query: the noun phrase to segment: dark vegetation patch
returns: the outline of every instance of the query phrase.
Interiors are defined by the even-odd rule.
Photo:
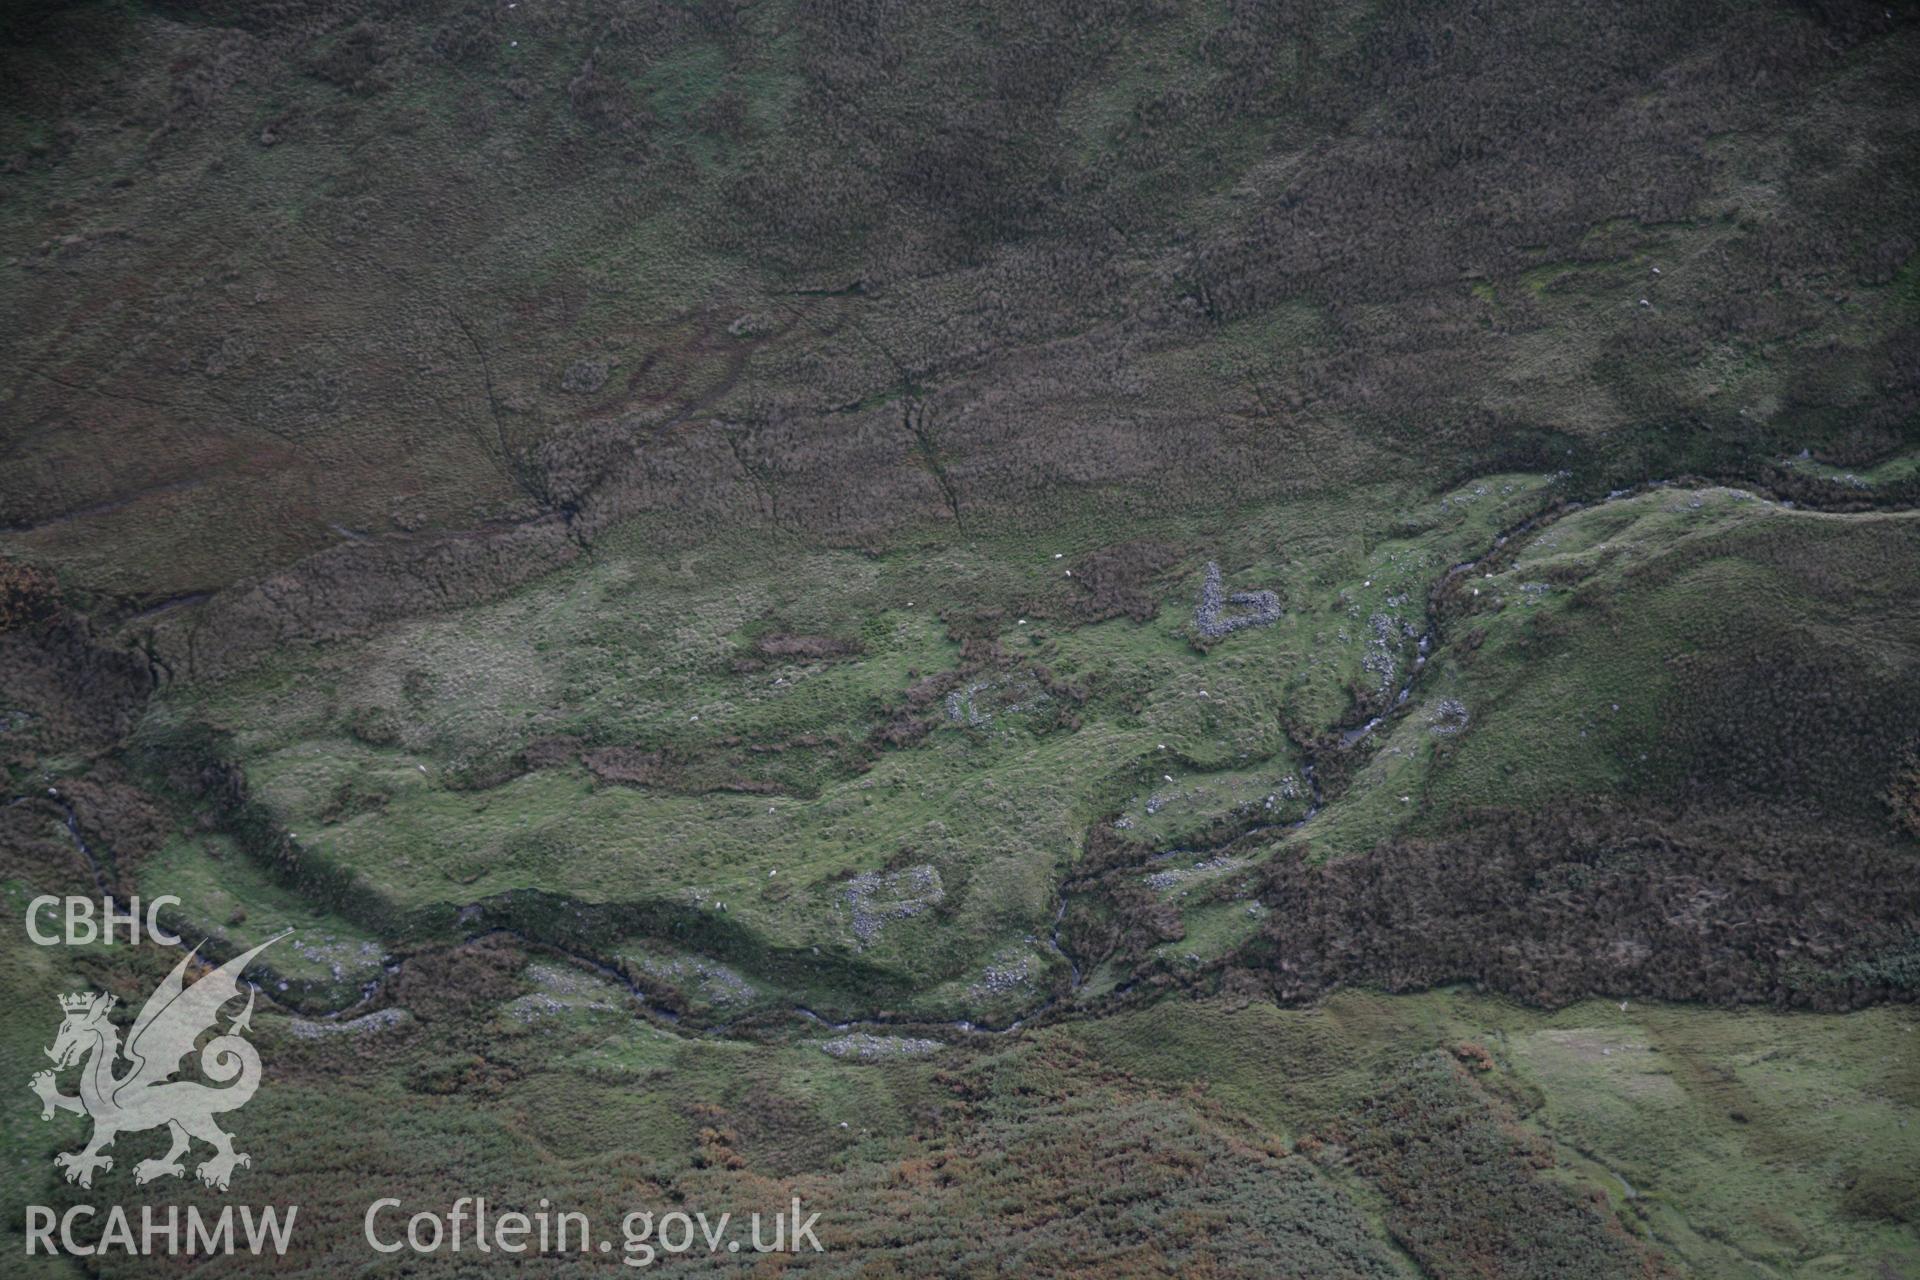
[[[1908,747],[1895,762],[1885,797],[1887,806],[1896,825],[1915,841],[1920,841],[1920,745]]]
[[[1592,995],[1839,1009],[1920,996],[1900,974],[1859,964],[1903,944],[1920,915],[1920,860],[1911,844],[1892,841],[1870,828],[1810,823],[1803,814],[1755,808],[1654,816],[1601,808],[1470,813],[1433,835],[1399,837],[1364,855],[1319,866],[1290,861],[1272,866],[1260,896],[1273,915],[1239,962],[1262,973],[1282,1000],[1310,999],[1341,983],[1361,983],[1399,992],[1464,980],[1552,1008]]]
[[[710,1165],[757,1171],[761,1176],[794,1177],[825,1166],[837,1156],[845,1141],[835,1128],[824,1123],[805,1097],[783,1086],[776,1072],[751,1077],[730,1106],[705,1105],[698,1108],[700,1151],[696,1159]],[[937,1133],[948,1116],[936,1097],[928,1097],[920,1104],[918,1117],[923,1133]]]
[[[1869,1169],[1858,1174],[1848,1188],[1842,1201],[1842,1210],[1850,1216],[1862,1220],[1911,1224],[1920,1213],[1920,1176],[1912,1172],[1887,1169]]]
[[[1002,666],[1010,660],[1001,637],[1011,619],[1005,608],[990,608],[944,610],[940,615],[947,628],[947,639],[960,646],[959,674],[965,676],[983,668]]]
[[[159,849],[173,828],[173,817],[161,803],[133,780],[114,762],[101,762],[83,776],[63,780],[52,799],[71,823],[71,834],[86,846],[110,888],[122,895],[134,893],[140,861]]]
[[[145,652],[115,648],[79,613],[63,612],[52,618],[0,631],[0,760],[12,771],[23,770],[36,760],[71,752],[91,755],[112,749],[130,732],[156,682],[156,671]]]
[[[1151,619],[1158,613],[1158,580],[1179,561],[1179,554],[1174,548],[1152,540],[1136,539],[1094,552],[1074,564],[1072,581],[1077,590],[1069,610],[1074,621],[1085,624],[1124,616],[1140,623]]]
[[[1664,794],[1683,804],[1797,805],[1806,811],[1851,819],[1884,818],[1889,797],[1899,793],[1898,747],[1920,735],[1920,694],[1909,674],[1832,645],[1776,636],[1750,643],[1728,636],[1726,642],[1672,661],[1683,674],[1683,687],[1666,701],[1657,737],[1648,745],[1648,793]]]
[[[1820,475],[1793,468],[1771,465],[1760,471],[1757,481],[1769,492],[1806,508],[1837,512],[1857,512],[1880,508],[1911,508],[1920,505],[1920,470],[1884,483],[1865,486],[1850,484],[1839,478]],[[1909,439],[1893,445],[1882,453],[1889,453],[1903,445],[1912,446]],[[1877,461],[1881,455],[1871,455],[1867,462]]]
[[[1744,476],[1803,449],[1844,466],[1911,445],[1920,380],[1913,339],[1914,173],[1905,156],[1913,24],[1874,5],[1632,4],[1592,13],[1503,1],[1463,15],[1444,5],[987,4],[960,24],[940,5],[712,9],[581,0],[510,11],[468,0],[424,8],[303,0],[291,4],[28,5],[0,52],[18,107],[0,130],[0,156],[22,193],[4,203],[11,417],[22,424],[1,494],[17,551],[129,601],[219,589],[198,631],[169,620],[156,639],[179,669],[216,675],[279,645],[361,632],[400,615],[494,597],[562,563],[629,515],[664,514],[693,536],[746,523],[874,547],[908,526],[1048,519],[1068,500],[1115,518],[1337,491],[1359,474],[1437,480],[1501,459],[1576,470],[1583,489],[1680,472]],[[1151,608],[1126,550],[1087,563],[1086,616],[1138,616]],[[191,169],[209,184],[193,202],[154,175]],[[233,211],[263,198],[269,211],[236,241]]]
[[[424,950],[408,956],[391,983],[391,995],[396,1002],[426,1022],[460,1018],[485,1006],[498,1005],[526,988],[517,976],[528,958],[511,937],[494,933],[468,943]]]
[[[1059,937],[1061,945],[1083,969],[1109,963],[1125,971],[1133,970],[1147,960],[1151,951],[1162,943],[1178,941],[1185,937],[1185,925],[1178,905],[1164,901],[1134,878],[1114,877],[1096,893],[1082,892],[1070,896],[1060,922]]]
[[[799,635],[777,632],[756,638],[747,653],[732,660],[731,669],[736,675],[756,672],[771,664],[828,661],[856,657],[865,651],[860,640],[817,635]]]
[[[57,582],[52,574],[33,565],[0,557],[0,635],[51,621],[60,613],[62,605]]]
[[[563,519],[544,518],[505,528],[384,542],[346,541],[280,572],[217,594],[176,639],[181,675],[213,679],[284,645],[318,643],[361,634],[403,617],[479,603],[571,562],[581,550]]]
[[[730,735],[700,746],[647,747],[638,745],[591,745],[581,738],[563,735],[539,739],[512,759],[504,758],[468,784],[471,790],[494,786],[532,770],[579,764],[602,784],[653,788],[683,794],[727,792],[813,796],[827,780],[855,776],[870,767],[872,754],[865,743],[846,741],[834,735],[801,733],[778,741],[754,742]]]
[[[1003,712],[1021,712],[1026,730],[1036,734],[1080,728],[1082,709],[1097,692],[1097,677],[1055,670],[1045,659],[1053,650],[1047,645],[1022,653],[1002,636],[1015,616],[1001,608],[943,610],[947,639],[960,647],[955,667],[924,674],[910,670],[907,688],[881,708],[868,742],[875,750],[914,747],[944,723],[975,729],[992,723]],[[1026,633],[1029,640],[1040,640],[1039,629]],[[1044,612],[1037,605],[1029,610],[1038,619]]]
[[[1679,1274],[1656,1253],[1625,1232],[1599,1192],[1583,1192],[1544,1175],[1557,1163],[1550,1143],[1523,1125],[1512,1105],[1474,1078],[1473,1069],[1443,1052],[1422,1055],[1393,1073],[1378,1092],[1301,1145],[1321,1160],[1344,1165],[1372,1182],[1387,1197],[1389,1230],[1431,1275],[1492,1278],[1669,1277]],[[1470,1063],[1476,1046],[1464,1046]]]
[[[910,747],[920,742],[940,724],[944,717],[944,699],[964,681],[961,671],[948,670],[914,678],[901,699],[889,708],[881,723],[872,731],[871,740],[876,747],[889,748]]]
[[[731,767],[731,761],[714,768],[716,763],[697,758],[683,760],[665,750],[648,750],[637,747],[609,746],[582,751],[581,762],[598,781],[691,793],[730,791],[763,794],[785,793],[789,788],[772,778],[754,778]]]
[[[381,785],[358,778],[349,778],[339,783],[327,804],[317,812],[321,820],[329,825],[383,809],[393,799],[390,790]],[[484,789],[473,785],[478,780],[472,771],[463,771],[459,776],[448,780],[455,789]],[[506,778],[500,778],[496,781],[488,781],[486,785],[497,785]]]
[[[1200,1097],[1172,1095],[1098,1067],[1066,1045],[1017,1046],[960,1069],[938,1071],[916,1109],[922,1139],[908,1158],[876,1166],[853,1163],[835,1182],[837,1248],[861,1253],[883,1250],[895,1274],[1067,1274],[1168,1277],[1384,1277],[1399,1274],[1391,1255],[1353,1199],[1305,1160],[1232,1120]]]
[[[763,655],[776,658],[798,657],[806,659],[817,659],[853,656],[863,651],[859,641],[820,636],[775,634],[762,637],[755,642],[755,648]]]
[[[81,896],[97,895],[99,889],[92,866],[74,843],[65,826],[67,814],[53,798],[41,794],[19,797],[17,802],[0,805],[0,877],[40,886],[43,892]]]

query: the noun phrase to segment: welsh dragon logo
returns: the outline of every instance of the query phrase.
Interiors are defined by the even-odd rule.
[[[250,1156],[234,1151],[232,1137],[216,1125],[214,1116],[240,1108],[255,1094],[261,1075],[260,1056],[242,1034],[251,1030],[254,990],[249,983],[246,1008],[204,1046],[199,1057],[200,1075],[214,1084],[171,1080],[204,1031],[217,1030],[220,1010],[240,995],[240,975],[259,953],[285,933],[231,959],[188,987],[183,977],[199,948],[183,959],[145,1002],[121,1048],[120,1031],[106,1017],[117,1001],[113,995],[81,993],[59,997],[64,1018],[52,1047],[45,1051],[56,1067],[36,1073],[29,1084],[43,1103],[42,1120],[51,1119],[57,1109],[87,1115],[95,1122],[92,1138],[83,1150],[55,1156],[68,1181],[90,1188],[95,1170],[111,1171],[113,1158],[100,1153],[121,1133],[168,1127],[172,1146],[161,1158],[141,1160],[133,1169],[136,1184],[163,1176],[184,1177],[182,1159],[194,1138],[213,1147],[215,1153],[195,1170],[202,1183],[225,1192],[236,1166],[250,1165]],[[55,1073],[81,1064],[78,1096],[60,1094]],[[123,1057],[127,1069],[116,1072]]]

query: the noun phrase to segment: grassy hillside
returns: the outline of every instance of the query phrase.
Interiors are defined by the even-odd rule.
[[[131,610],[216,589],[332,548],[359,578],[295,627],[323,631],[395,612],[378,568],[434,542],[439,587],[466,599],[521,582],[629,512],[659,510],[710,532],[754,523],[854,543],[935,520],[980,527],[1083,499],[1118,517],[1346,489],[1356,475],[1454,479],[1494,463],[1570,466],[1603,485],[1798,456],[1854,471],[1913,437],[1914,185],[1908,94],[1915,27],[1876,5],[1645,4],[1594,15],[1423,4],[954,6],[522,4],[98,3],[31,6],[10,21],[0,217],[9,413],[6,544]],[[566,545],[506,531],[544,512],[565,516]],[[482,530],[490,551],[435,543],[434,531]]]

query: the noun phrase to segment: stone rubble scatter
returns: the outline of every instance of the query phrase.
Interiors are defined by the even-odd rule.
[[[1466,705],[1457,699],[1448,698],[1441,701],[1427,718],[1428,732],[1436,736],[1449,736],[1465,731],[1470,721]]]
[[[820,1043],[821,1051],[837,1058],[871,1062],[891,1059],[929,1056],[944,1047],[941,1042],[934,1039],[876,1035],[864,1032],[856,1032]]]
[[[1031,985],[1031,962],[1029,957],[1022,955],[1014,962],[989,964],[980,981],[974,984],[969,993],[976,999],[1013,993],[1025,990]]]
[[[1205,578],[1195,612],[1195,626],[1202,636],[1209,639],[1219,638],[1244,628],[1269,625],[1277,621],[1283,613],[1277,595],[1269,590],[1235,593],[1228,597],[1223,594],[1221,571],[1217,563],[1209,562],[1206,567]],[[1225,604],[1241,605],[1247,612],[1223,614]]]
[[[305,1040],[316,1040],[344,1034],[352,1035],[369,1034],[405,1025],[413,1019],[407,1010],[399,1008],[386,1008],[344,1022],[324,1022],[295,1017],[288,1024],[290,1033],[297,1038]]]
[[[1376,676],[1379,690],[1385,692],[1393,687],[1398,669],[1396,657],[1396,620],[1387,613],[1375,613],[1367,620],[1371,635],[1367,642],[1361,665],[1364,670]]]
[[[856,875],[847,886],[846,899],[852,915],[854,936],[863,947],[877,940],[885,923],[914,917],[940,904],[944,899],[944,889],[938,869],[930,864],[923,864],[892,872],[869,872]]]
[[[678,986],[694,985],[697,994],[713,1005],[722,1006],[750,1003],[757,995],[755,988],[737,972],[721,964],[696,958],[681,957],[662,959],[649,956],[639,959],[638,968],[652,978]]]

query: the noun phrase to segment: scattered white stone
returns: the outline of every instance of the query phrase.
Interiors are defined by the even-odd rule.
[[[920,1057],[931,1055],[944,1047],[941,1042],[933,1039],[875,1035],[864,1032],[856,1032],[821,1043],[822,1051],[834,1057],[869,1062],[897,1058]]]
[[[1427,718],[1428,731],[1435,736],[1449,736],[1463,731],[1470,724],[1470,717],[1465,704],[1458,699],[1448,698],[1438,703]]]
[[[853,934],[862,948],[877,939],[884,923],[912,918],[939,905],[944,899],[944,889],[938,870],[930,864],[921,864],[892,872],[867,872],[856,875],[848,884],[844,895],[852,917]]]
[[[368,1034],[400,1026],[412,1021],[412,1015],[404,1008],[390,1007],[351,1020],[339,1022],[319,1021],[295,1017],[289,1021],[288,1028],[291,1034],[300,1039],[313,1040],[344,1034]]]

